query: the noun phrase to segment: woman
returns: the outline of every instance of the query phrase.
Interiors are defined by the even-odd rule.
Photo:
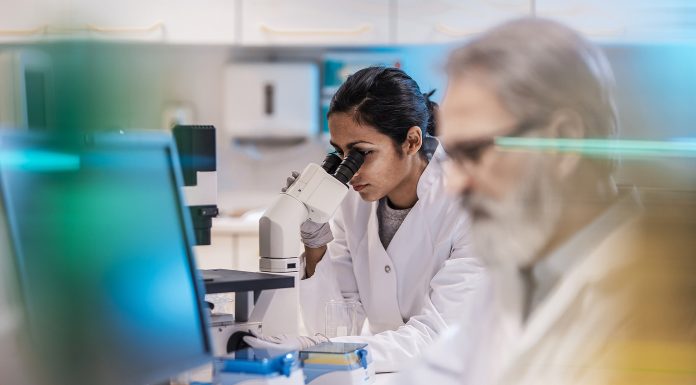
[[[444,151],[433,136],[436,104],[428,99],[430,95],[421,93],[417,83],[400,69],[370,66],[351,75],[333,97],[328,114],[331,143],[340,156],[354,149],[364,154],[366,160],[350,181],[352,188],[337,211],[330,225],[306,222],[300,231],[305,245],[303,277],[299,286],[303,319],[310,334],[324,333],[325,305],[332,299],[357,300],[360,326],[366,318],[372,335],[331,338],[340,342],[367,342],[378,372],[394,371],[407,359],[416,355],[451,323],[457,320],[482,278],[483,267],[469,252],[468,219],[459,212],[456,201],[445,194],[443,175]],[[304,347],[324,340],[320,335],[300,337],[294,345]],[[294,337],[259,337],[268,341],[285,343]],[[287,182],[292,183],[296,174]]]

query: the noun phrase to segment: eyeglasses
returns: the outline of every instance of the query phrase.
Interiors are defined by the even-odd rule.
[[[535,128],[543,127],[539,121],[533,121],[529,120],[518,123],[508,129],[500,130],[500,132],[508,132],[504,135],[497,135],[486,138],[455,142],[443,145],[445,151],[451,160],[461,163],[470,162],[477,163],[485,151],[496,144],[496,138],[501,137],[515,137],[520,136]]]

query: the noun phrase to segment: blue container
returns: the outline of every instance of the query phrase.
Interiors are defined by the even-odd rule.
[[[297,351],[246,348],[215,359],[215,383],[224,385],[241,384],[249,380],[264,380],[269,384],[276,384],[295,383],[295,377],[303,378]]]
[[[300,351],[300,359],[303,364],[303,369],[306,379],[306,383],[309,384],[316,379],[330,373],[334,373],[330,378],[336,379],[343,378],[342,382],[346,384],[363,383],[367,383],[371,382],[374,376],[371,364],[372,360],[367,351],[367,344],[345,343],[340,343],[326,342],[304,350]],[[336,372],[344,372],[345,376],[338,377],[339,373]]]

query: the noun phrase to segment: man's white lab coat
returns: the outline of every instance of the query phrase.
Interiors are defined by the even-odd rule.
[[[580,384],[685,383],[695,379],[696,362],[689,358],[696,357],[696,312],[696,294],[693,290],[696,265],[694,258],[696,220],[650,219],[632,198],[626,198],[612,207],[553,253],[543,267],[545,271],[558,273],[560,278],[552,290],[533,310],[527,322],[522,322],[522,288],[518,272],[490,269],[494,289],[485,296],[476,297],[484,311],[468,316],[456,327],[443,334],[438,342],[395,380],[393,384],[517,384]]]

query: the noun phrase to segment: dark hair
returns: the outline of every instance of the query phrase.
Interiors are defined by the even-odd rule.
[[[435,90],[428,93],[422,93],[416,82],[401,69],[390,67],[369,67],[360,70],[353,74],[342,84],[333,97],[327,114],[327,118],[336,113],[346,113],[351,115],[358,124],[374,126],[379,132],[388,136],[392,139],[399,154],[401,150],[400,146],[405,140],[409,129],[414,126],[420,127],[423,137],[436,134],[436,125],[435,112],[438,106],[429,99]],[[421,146],[422,153],[425,146]]]

